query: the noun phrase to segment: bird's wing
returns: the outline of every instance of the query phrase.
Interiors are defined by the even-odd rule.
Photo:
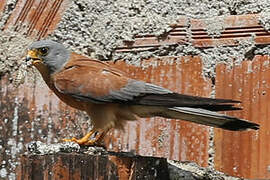
[[[61,92],[83,101],[88,101],[94,103],[114,103],[134,105],[132,111],[140,117],[160,116],[173,119],[180,119],[202,124],[230,130],[258,129],[260,125],[245,120],[228,116],[211,111],[237,110],[238,108],[233,105],[239,101],[223,99],[215,99],[192,96],[175,93],[169,90],[159,86],[141,81],[139,81],[129,78],[118,70],[113,68],[104,62],[86,59],[79,59],[79,60],[68,63],[63,70],[53,75],[54,86]]]
[[[240,109],[232,105],[239,102],[237,101],[222,99],[216,99],[199,97],[186,95],[175,93],[169,90],[159,86],[141,81],[135,80],[127,77],[123,73],[104,62],[94,60],[90,60],[85,58],[86,59],[78,59],[67,64],[63,70],[53,75],[54,86],[62,93],[67,94],[84,101],[90,101],[96,103],[124,103],[134,105],[160,106],[171,107],[193,107],[206,109],[215,111]]]

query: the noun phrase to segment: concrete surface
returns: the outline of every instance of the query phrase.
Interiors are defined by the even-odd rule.
[[[121,0],[113,1],[114,0],[94,2],[81,0],[82,1],[72,1],[72,5],[65,13],[61,22],[51,38],[62,42],[70,47],[76,52],[104,60],[111,60],[124,59],[129,61],[133,64],[137,64],[142,59],[154,56],[167,55],[175,56],[188,55],[199,55],[203,57],[204,63],[204,72],[206,76],[213,78],[215,75],[215,65],[221,61],[231,64],[237,59],[236,63],[243,61],[251,50],[261,47],[255,47],[251,37],[250,41],[245,41],[238,46],[234,47],[217,47],[206,49],[196,48],[188,44],[170,47],[166,46],[162,46],[157,50],[145,52],[131,53],[115,53],[114,51],[117,46],[121,45],[123,41],[134,41],[135,35],[154,34],[160,36],[171,30],[170,24],[176,23],[178,19],[184,16],[191,18],[204,18],[207,25],[207,33],[213,37],[220,36],[220,31],[224,29],[223,17],[229,15],[236,15],[252,13],[261,13],[261,22],[265,29],[269,29],[269,12],[265,10],[270,8],[270,2],[266,0],[261,1],[249,0],[244,0],[234,1],[230,0],[216,1],[218,0],[210,1],[206,0],[202,1],[169,0],[155,1],[145,1],[141,0],[125,1]],[[188,23],[187,32],[190,32],[189,25]],[[260,54],[260,51],[253,52]]]
[[[10,80],[15,79],[16,79],[17,74],[18,74],[25,70],[25,69],[22,65],[24,61],[25,55],[25,47],[26,47],[34,41],[26,37],[23,31],[21,32],[15,32],[14,29],[9,29],[5,31],[0,31],[0,75],[10,74]],[[26,76],[24,75],[17,75],[20,76]],[[19,68],[22,67],[22,69]]]
[[[0,29],[2,30],[4,28],[5,24],[6,23],[8,19],[15,7],[17,2],[17,0],[7,0],[5,6],[4,10],[0,15],[1,19],[0,17]]]
[[[168,165],[170,176],[170,180],[216,180],[240,180],[243,178],[238,178],[229,176],[221,172],[217,171],[213,168],[204,168],[199,166],[195,163],[189,162],[180,162],[168,160]]]

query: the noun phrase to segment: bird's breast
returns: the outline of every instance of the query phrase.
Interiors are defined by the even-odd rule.
[[[76,109],[78,109],[84,111],[85,111],[87,107],[88,109],[90,105],[91,107],[91,103],[89,102],[82,101],[71,96],[72,95],[66,94],[65,94],[59,91],[55,86],[52,78],[50,78],[50,80],[46,82],[48,86],[54,93],[59,99],[68,105]]]

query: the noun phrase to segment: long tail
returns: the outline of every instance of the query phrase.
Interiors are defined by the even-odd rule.
[[[229,99],[217,99],[194,96],[175,93],[168,90],[162,87],[147,83],[142,84],[142,82],[134,81],[133,84],[133,88],[128,88],[124,89],[126,94],[130,95],[135,92],[138,93],[138,89],[140,89],[141,94],[135,95],[132,100],[127,102],[132,106],[133,112],[140,117],[148,117],[159,116],[172,119],[177,119],[184,120],[206,125],[220,128],[230,130],[237,131],[249,129],[259,129],[259,125],[255,123],[249,121],[226,115],[217,113],[216,111],[227,111],[238,110],[242,109],[234,105],[240,103],[240,101],[233,100]],[[140,86],[143,86],[144,91],[142,92],[140,88],[138,88],[138,82]]]
[[[171,108],[168,108],[168,111],[164,111],[159,115],[167,118],[178,119],[189,121],[201,124],[224,129],[235,131],[239,131],[249,129],[255,129],[255,130],[259,129],[259,125],[255,123],[242,119],[241,119],[234,117],[207,110],[198,108],[180,107],[175,107]]]
[[[227,99],[217,99],[209,98],[194,96],[175,93],[168,93],[166,94],[146,94],[135,98],[135,103],[133,104],[142,105],[152,106],[173,107],[185,107],[200,108],[212,111],[224,111],[241,110],[241,108],[233,106],[236,104],[241,102],[239,101]]]

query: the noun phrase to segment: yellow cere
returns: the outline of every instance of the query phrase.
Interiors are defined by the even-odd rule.
[[[39,50],[34,49],[32,50],[28,50],[27,56],[33,59],[33,64],[40,63],[41,63],[42,60],[38,57],[39,52],[37,51]]]

